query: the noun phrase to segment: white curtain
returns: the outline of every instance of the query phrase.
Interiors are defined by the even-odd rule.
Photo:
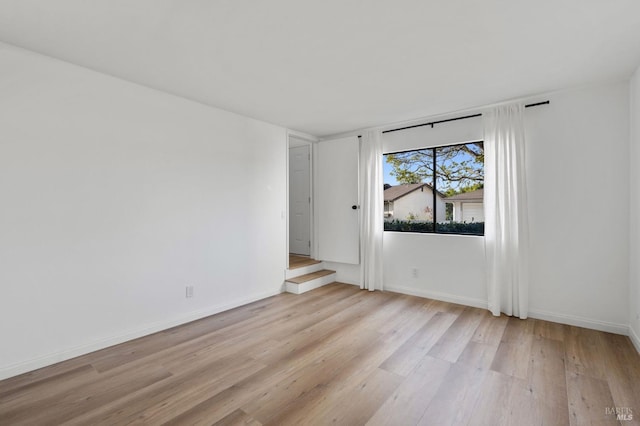
[[[361,139],[360,150],[360,187],[361,215],[360,228],[361,240],[360,244],[361,262],[360,284],[362,289],[367,289],[371,291],[383,289],[382,247],[383,243],[383,181],[382,158],[382,140],[380,131],[367,131]]]
[[[483,113],[484,125],[485,179],[484,185],[485,221],[485,243],[487,267],[488,299],[488,307],[492,314],[498,316],[501,312],[525,319],[528,313],[528,270],[527,266],[529,237],[528,230],[527,198],[525,164],[525,142],[523,116],[524,108],[523,104],[511,104],[497,107]]]

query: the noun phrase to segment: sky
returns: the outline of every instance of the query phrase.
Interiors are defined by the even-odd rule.
[[[390,172],[394,168],[383,159],[383,183],[393,185],[393,186],[398,185],[398,183],[395,178],[395,177],[391,176]]]
[[[388,184],[394,186],[399,184],[395,177],[390,174],[393,169],[392,165],[386,162],[385,156],[383,156],[383,183]],[[458,189],[465,184],[458,182],[445,182],[438,176],[438,180],[437,184],[438,190],[444,191],[449,188],[458,190]],[[462,162],[466,160],[468,161],[473,158],[467,153],[462,152],[457,154],[454,158],[446,160],[448,166],[450,161]],[[430,184],[432,182],[424,182]]]

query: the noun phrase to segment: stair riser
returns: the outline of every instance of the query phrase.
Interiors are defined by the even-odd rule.
[[[290,269],[286,269],[285,280],[301,276],[310,273],[319,271],[324,269],[324,264],[325,263],[321,262],[316,264],[303,267],[291,270]]]
[[[324,276],[299,284],[285,282],[286,290],[287,292],[295,294],[301,294],[328,284],[336,281],[336,272],[328,275]]]

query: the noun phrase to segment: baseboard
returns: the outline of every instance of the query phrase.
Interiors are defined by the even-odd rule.
[[[385,285],[384,290],[394,292],[437,300],[468,306],[487,309],[487,304],[486,300],[465,297],[444,293],[427,290],[401,286]]]
[[[266,292],[232,302],[202,310],[190,312],[169,320],[152,323],[126,332],[121,334],[98,340],[71,348],[10,365],[0,369],[0,380],[15,376],[83,355],[99,350],[158,332],[241,306],[282,293],[282,289]]]
[[[572,315],[560,314],[533,309],[529,311],[528,316],[535,319],[539,319],[557,323],[565,324],[575,326],[623,335],[629,335],[629,326],[625,324],[620,324],[581,317]]]
[[[628,335],[640,353],[640,340],[626,324],[620,324],[563,314],[559,314],[538,310],[530,310],[528,316],[532,318],[581,327],[624,335]],[[401,286],[386,285],[384,290],[422,297],[484,309],[488,308],[486,300],[471,298],[433,291]]]
[[[640,355],[640,338],[633,328],[629,326],[628,335],[629,337],[634,346]]]
[[[355,281],[349,280],[337,280],[336,282],[344,284],[347,284],[356,286],[360,286],[360,283]]]

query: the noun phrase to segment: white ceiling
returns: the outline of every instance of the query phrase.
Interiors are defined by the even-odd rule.
[[[0,40],[115,76],[238,113],[319,136],[453,111],[601,80],[628,78],[640,61],[640,0],[486,0],[482,1],[374,0],[269,0],[0,0]]]

